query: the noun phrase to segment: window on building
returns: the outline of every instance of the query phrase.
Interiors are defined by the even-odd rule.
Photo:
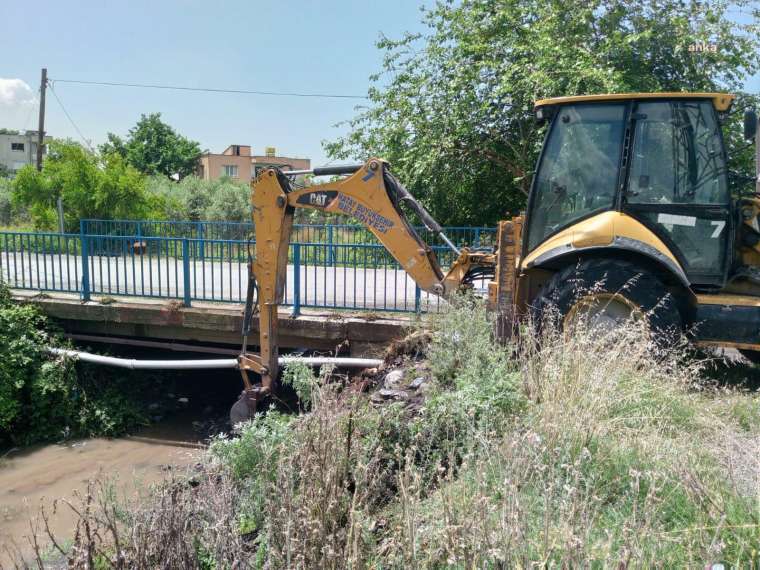
[[[233,178],[238,178],[238,165],[222,165],[222,175]]]
[[[24,143],[15,142],[11,142],[11,150],[14,151],[20,152],[24,152],[25,148],[25,147]]]

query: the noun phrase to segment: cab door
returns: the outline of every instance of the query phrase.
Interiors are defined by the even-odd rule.
[[[728,251],[732,233],[725,153],[717,115],[710,100],[682,99],[642,102],[636,103],[631,118],[633,125],[633,139],[628,168],[628,178],[622,201],[623,210],[638,219],[656,233],[672,249],[693,285],[719,287],[724,284],[731,259]]]

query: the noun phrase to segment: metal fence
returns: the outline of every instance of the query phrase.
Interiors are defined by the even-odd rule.
[[[80,234],[64,234],[37,232],[0,232],[0,263],[3,278],[11,288],[78,293],[84,301],[94,296],[127,296],[176,299],[189,307],[193,301],[244,303],[246,294],[248,261],[253,242],[244,237],[234,239],[210,237],[246,224],[207,222],[102,221],[83,220]],[[380,311],[428,311],[437,308],[439,299],[420,290],[380,243],[360,243],[346,240],[358,226],[300,226],[301,235],[317,241],[295,240],[290,245],[284,302],[298,315],[302,307]],[[490,228],[461,228],[461,235],[491,240],[494,230]],[[449,248],[435,245],[434,249],[444,268],[454,260]],[[107,230],[111,233],[87,233],[91,230]],[[148,235],[160,231],[176,235]],[[198,230],[206,237],[198,238]]]
[[[114,220],[84,219],[80,222],[80,233],[87,235],[112,236],[161,237],[178,237],[202,240],[247,240],[254,235],[253,223],[247,222],[183,221],[139,220]],[[378,244],[375,236],[364,226],[356,224],[294,224],[290,241],[297,243],[348,244]],[[443,229],[451,241],[459,246],[467,246],[475,248],[489,248],[495,244],[496,229],[489,227],[450,226]],[[423,226],[414,227],[424,241],[432,246],[445,246],[439,236],[429,231]]]

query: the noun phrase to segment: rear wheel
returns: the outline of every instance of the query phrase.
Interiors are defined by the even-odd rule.
[[[533,305],[534,317],[539,327],[553,316],[557,317],[559,327],[567,331],[583,319],[589,327],[612,330],[632,320],[645,319],[651,331],[661,341],[673,341],[680,335],[682,328],[681,315],[667,289],[660,279],[631,262],[607,259],[590,259],[558,271],[546,285]]]

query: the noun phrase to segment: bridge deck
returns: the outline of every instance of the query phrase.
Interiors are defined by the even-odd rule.
[[[241,334],[243,306],[239,304],[201,303],[188,307],[161,300],[127,298],[107,299],[106,305],[98,300],[82,303],[76,295],[58,293],[37,295],[27,291],[12,290],[14,297],[22,302],[33,302],[61,325],[64,331],[75,337],[96,337],[116,339],[118,343],[140,345],[141,340],[159,341],[169,346],[177,343],[179,349],[188,345],[240,347]],[[392,340],[402,337],[413,323],[411,315],[404,316],[387,313],[383,316],[376,314],[308,309],[295,319],[284,309],[280,314],[280,344],[283,348],[334,351],[338,347],[354,356],[378,356]],[[255,318],[249,344],[254,348],[258,335],[258,323]]]

